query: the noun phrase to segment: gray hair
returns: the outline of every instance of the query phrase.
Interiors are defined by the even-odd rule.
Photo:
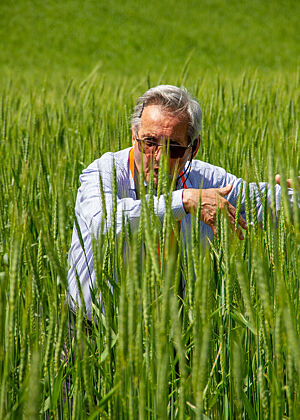
[[[149,105],[160,105],[167,111],[177,114],[186,116],[189,122],[188,129],[188,135],[191,141],[193,141],[198,137],[202,127],[202,115],[200,105],[188,92],[184,87],[179,88],[171,85],[159,85],[148,90],[140,97],[138,98],[131,121],[132,123],[132,127],[138,130],[141,125],[141,119],[144,108]]]

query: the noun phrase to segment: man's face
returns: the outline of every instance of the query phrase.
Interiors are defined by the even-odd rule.
[[[152,167],[154,172],[154,185],[157,186],[158,180],[159,161],[163,153],[162,147],[154,148],[153,153],[144,153],[140,151],[138,141],[134,138],[145,139],[150,139],[158,144],[169,140],[173,144],[177,144],[181,146],[187,147],[189,142],[187,133],[188,129],[188,122],[186,117],[181,116],[177,116],[165,110],[159,105],[149,105],[144,108],[141,120],[141,125],[138,131],[133,130],[133,137],[132,135],[135,163],[138,171],[140,172],[143,164],[144,176],[148,183]],[[177,159],[169,158],[170,176],[178,176],[180,172],[186,164],[187,160],[191,158],[191,149],[189,147],[181,158]]]

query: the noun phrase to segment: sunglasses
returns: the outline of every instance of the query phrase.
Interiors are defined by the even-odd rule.
[[[169,151],[169,157],[172,159],[178,159],[183,157],[187,149],[189,149],[193,147],[193,142],[190,143],[187,147],[172,143],[171,141],[167,141],[162,143],[158,143],[152,139],[150,138],[140,139],[136,137],[135,139],[138,143],[138,147],[140,152],[145,154],[148,155],[154,155],[158,147],[164,147],[165,149],[166,154],[168,149]]]

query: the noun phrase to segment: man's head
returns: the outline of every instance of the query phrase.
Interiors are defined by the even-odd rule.
[[[191,160],[197,152],[200,142],[199,134],[202,126],[202,118],[200,106],[197,101],[190,96],[184,88],[180,88],[168,85],[161,85],[150,89],[142,96],[138,99],[132,119],[132,138],[134,151],[135,161],[138,171],[143,167],[146,181],[148,182],[152,166],[154,170],[154,183],[157,184],[159,162],[162,152],[162,146],[159,145],[169,144],[170,161],[169,163],[171,175],[178,175],[185,165],[187,161]]]

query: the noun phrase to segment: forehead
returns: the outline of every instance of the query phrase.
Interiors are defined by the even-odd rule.
[[[141,127],[139,131],[139,135],[149,135],[159,137],[167,137],[179,140],[185,141],[187,138],[188,122],[187,118],[183,115],[177,115],[171,112],[164,109],[159,105],[149,105],[144,108],[143,113],[141,119]]]

